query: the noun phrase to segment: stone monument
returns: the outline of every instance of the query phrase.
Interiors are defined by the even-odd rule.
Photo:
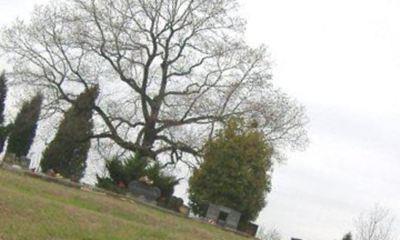
[[[133,194],[135,196],[140,197],[149,202],[155,202],[161,195],[161,190],[157,187],[150,186],[142,182],[137,181],[133,181],[129,183],[128,188],[129,192]]]
[[[206,219],[210,220],[215,223],[221,226],[236,230],[237,230],[241,216],[241,213],[235,210],[228,208],[229,207],[220,206],[213,204],[209,204],[206,216]]]

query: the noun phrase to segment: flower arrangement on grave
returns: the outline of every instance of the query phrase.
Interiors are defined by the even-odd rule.
[[[152,180],[147,176],[142,176],[144,177],[140,177],[138,181],[146,185],[151,186],[154,184],[154,181]]]

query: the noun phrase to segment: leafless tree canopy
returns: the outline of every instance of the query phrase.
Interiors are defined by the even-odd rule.
[[[360,215],[356,222],[356,240],[393,240],[393,231],[394,217],[390,211],[390,210],[384,208],[377,205],[371,210]]]
[[[301,148],[307,140],[304,128],[306,118],[302,107],[272,86],[270,64],[264,47],[254,49],[247,46],[243,39],[245,21],[237,15],[237,0],[65,0],[45,6],[37,7],[29,24],[19,21],[3,31],[0,48],[13,66],[13,82],[38,87],[46,94],[49,109],[58,110],[63,103],[71,103],[79,92],[93,85],[100,85],[101,96],[95,108],[96,116],[96,133],[92,138],[112,140],[121,148],[155,157],[161,154],[170,154],[172,163],[180,160],[185,153],[196,156],[200,155],[200,147],[205,139],[210,138],[226,119],[233,116],[239,116],[257,120],[259,126],[265,133],[269,142],[276,150],[288,147]]]

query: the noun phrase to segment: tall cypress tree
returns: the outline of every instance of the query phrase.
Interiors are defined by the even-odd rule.
[[[5,126],[4,119],[5,119],[4,115],[5,109],[5,103],[8,89],[7,86],[7,80],[4,72],[3,71],[0,75],[0,154],[3,150],[5,141],[7,137],[9,128],[8,126]]]
[[[41,169],[45,172],[51,169],[67,178],[80,179],[83,177],[86,166],[87,155],[90,147],[90,136],[92,132],[93,125],[92,118],[92,112],[98,93],[98,87],[97,86],[87,90],[77,97],[72,107],[66,112],[57,132],[55,137],[45,150],[41,160]]]
[[[3,125],[4,123],[4,118],[5,104],[7,92],[8,91],[7,86],[7,80],[4,72],[3,71],[0,75],[0,125]]]
[[[14,154],[18,157],[26,156],[28,153],[33,142],[35,136],[41,109],[43,97],[41,94],[37,94],[36,96],[29,101],[25,102],[22,107],[15,120],[14,125],[11,130],[8,142],[7,150],[7,154]]]

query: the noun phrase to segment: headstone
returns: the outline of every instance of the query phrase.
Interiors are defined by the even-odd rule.
[[[184,202],[182,198],[177,198],[179,197],[172,196],[169,200],[168,198],[166,205],[165,203],[165,207],[171,210],[178,212],[180,211],[179,209],[182,205],[183,207]]]
[[[186,216],[188,217],[190,213],[190,208],[187,206],[183,205],[179,208],[179,212],[185,216]]]
[[[243,226],[238,230],[241,231],[250,235],[251,236],[256,236],[258,231],[259,226],[253,223],[248,222],[246,226]]]
[[[49,169],[48,171],[47,169],[46,175],[50,176],[51,177],[56,177],[56,173],[53,169]]]
[[[225,227],[237,230],[241,216],[241,213],[235,210],[228,208],[229,207],[220,206],[213,204],[209,204],[209,205],[206,216],[207,219],[212,221],[224,227]]]
[[[159,188],[147,185],[138,181],[133,181],[129,183],[128,188],[129,192],[138,197],[142,197],[143,199],[147,201],[152,202],[156,201],[161,195],[161,191]]]
[[[27,157],[26,156],[23,156],[19,157],[19,162],[22,168],[27,169],[29,169],[30,164],[31,160]]]
[[[22,170],[22,167],[18,165],[15,165],[15,164],[11,166],[12,169],[17,170]]]
[[[6,163],[10,165],[12,165],[17,164],[16,155],[12,153],[6,153],[3,160],[5,164]]]
[[[7,153],[4,157],[4,162],[10,165],[18,165],[24,169],[29,169],[30,164],[31,160],[25,156],[18,157],[14,154],[12,153]]]

